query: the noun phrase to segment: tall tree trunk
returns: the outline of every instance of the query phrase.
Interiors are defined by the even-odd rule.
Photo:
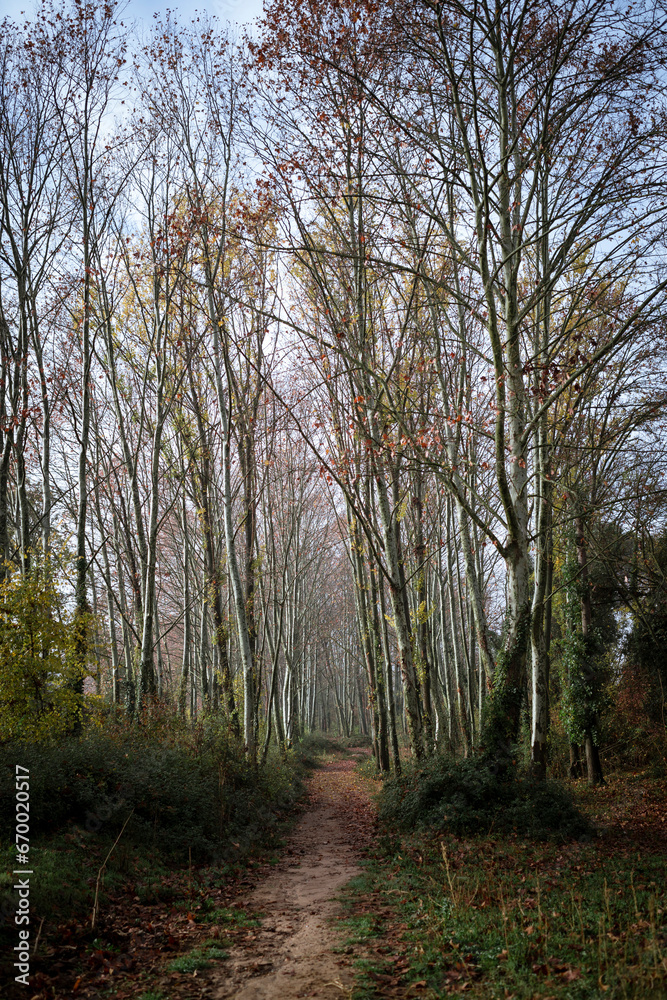
[[[382,472],[378,470],[375,476],[375,486],[383,538],[385,559],[387,564],[389,596],[398,648],[400,669],[403,681],[406,709],[406,717],[411,751],[415,757],[420,758],[424,753],[418,679],[415,669],[409,620],[406,614],[405,591],[401,584],[402,576],[394,522],[396,511],[392,517],[386,483]]]
[[[160,453],[165,414],[162,407],[163,387],[161,383],[158,387],[157,415],[152,444],[150,484],[150,504],[147,546],[147,558],[143,588],[143,616],[140,661],[140,672],[136,708],[138,714],[157,696],[157,686],[154,659],[156,580],[160,491],[160,479],[159,475]]]
[[[415,531],[415,560],[416,586],[415,590],[416,610],[415,622],[416,634],[416,646],[418,650],[422,711],[422,721],[426,746],[430,752],[434,748],[433,711],[431,697],[431,667],[428,646],[428,617],[426,575],[426,547],[423,528],[423,476],[418,473],[415,477],[415,491],[412,501],[414,509]]]
[[[254,683],[254,665],[246,609],[246,597],[240,575],[233,518],[233,496],[231,478],[231,401],[228,385],[225,393],[222,373],[225,366],[219,334],[224,324],[215,304],[213,280],[209,273],[207,280],[209,312],[213,331],[213,353],[215,381],[221,426],[222,466],[222,506],[228,569],[231,585],[238,643],[242,667],[244,690],[244,739],[247,753],[251,760],[256,760],[256,731]]]
[[[369,697],[371,710],[375,760],[378,767],[384,769],[380,762],[379,730],[380,726],[378,702],[377,663],[377,638],[373,626],[373,615],[369,604],[368,583],[364,560],[364,546],[356,520],[348,505],[347,516],[350,553],[353,567],[353,581],[358,633],[367,675]]]
[[[401,767],[396,720],[396,708],[393,681],[393,668],[391,658],[385,608],[384,579],[380,572],[378,580],[378,586],[380,602],[381,626],[381,637],[383,654],[388,711],[389,733],[391,744],[394,770],[396,774],[401,774]]]
[[[88,217],[88,204],[90,196],[88,190],[89,172],[85,169],[84,184],[81,199],[83,214],[83,235],[84,267],[83,288],[83,314],[81,326],[81,353],[82,361],[81,384],[81,425],[79,439],[78,472],[78,505],[76,526],[75,643],[77,675],[73,683],[74,694],[77,699],[73,723],[74,734],[82,732],[82,705],[87,654],[88,650],[89,612],[87,589],[88,566],[86,551],[87,527],[87,468],[90,425],[90,370],[92,358],[90,328],[91,306],[91,281],[92,269],[90,223]]]
[[[375,679],[377,694],[377,725],[378,759],[379,768],[381,772],[389,772],[390,766],[388,735],[387,702],[386,681],[385,683],[386,668],[383,669],[383,658],[381,652],[382,644],[380,634],[382,627],[379,619],[378,604],[379,597],[377,583],[377,567],[370,565],[371,607],[372,605]]]
[[[532,770],[536,777],[542,779],[546,776],[547,760],[547,740],[549,721],[549,692],[546,614],[547,587],[549,583],[550,545],[551,491],[546,458],[546,416],[544,426],[540,426],[536,458],[537,472],[536,476],[537,492],[535,507],[536,537],[531,632],[532,684],[531,755]]]
[[[114,545],[118,582],[118,596],[123,638],[124,668],[124,679],[122,695],[126,713],[131,719],[134,715],[136,695],[132,653],[133,645],[130,624],[129,626],[130,617],[128,609],[120,539],[120,527],[116,515],[112,512],[114,528]]]
[[[190,585],[189,572],[189,535],[185,493],[183,491],[181,502],[182,558],[183,634],[182,662],[178,688],[177,703],[178,715],[184,720],[186,716],[186,702],[190,681],[192,639],[191,634]],[[181,462],[181,468],[184,479],[184,466]]]
[[[447,588],[451,633],[454,673],[454,678],[460,733],[465,756],[469,753],[472,743],[472,735],[470,729],[470,715],[466,690],[463,683],[462,672],[461,632],[462,622],[457,625],[457,614],[454,591],[454,557],[451,549],[455,543],[452,527],[452,503],[448,497],[447,504],[447,538],[446,549],[447,571]]]
[[[597,685],[596,668],[591,661],[591,653],[592,637],[591,633],[592,615],[587,549],[584,521],[581,511],[577,510],[575,517],[575,539],[580,576],[581,610],[582,633],[584,641],[584,657],[580,667],[583,671],[590,686],[594,691]],[[587,720],[584,745],[585,749],[588,784],[599,785],[605,783],[598,749],[595,740],[595,732],[599,723],[598,717],[594,707],[590,705],[587,712]]]

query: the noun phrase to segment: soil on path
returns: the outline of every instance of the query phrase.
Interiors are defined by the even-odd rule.
[[[293,1000],[314,996],[320,1000],[337,1000],[351,995],[353,976],[347,959],[334,951],[342,938],[332,921],[341,910],[336,898],[342,888],[358,871],[358,861],[372,834],[373,818],[368,787],[354,770],[358,759],[368,753],[364,750],[351,750],[349,759],[336,759],[325,763],[309,781],[309,806],[291,835],[283,858],[269,876],[251,891],[244,908],[248,914],[254,910],[262,923],[242,945],[235,945],[228,960],[210,977],[210,996],[217,1000]]]

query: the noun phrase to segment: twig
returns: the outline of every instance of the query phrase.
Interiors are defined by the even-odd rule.
[[[99,910],[98,902],[100,885],[103,874],[106,868],[106,865],[111,855],[118,843],[134,811],[134,806],[130,813],[126,819],[114,843],[108,853],[98,873],[96,885],[94,903],[91,922],[91,929],[94,929]]]
[[[33,949],[33,958],[36,954],[40,938],[43,925],[45,918],[42,918],[39,927],[35,942]]]
[[[441,850],[446,868],[446,872],[450,890],[452,902],[456,908],[458,906],[457,899],[457,895],[455,891],[451,876],[449,861],[445,844],[441,841]]]

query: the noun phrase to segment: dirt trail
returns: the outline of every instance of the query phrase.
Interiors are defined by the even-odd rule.
[[[370,812],[368,794],[353,774],[355,759],[330,761],[309,780],[310,806],[289,838],[286,854],[270,875],[249,893],[248,910],[255,910],[261,918],[261,925],[243,947],[234,946],[230,957],[211,981],[211,996],[217,1000],[293,1000],[304,997],[332,1000],[350,996],[353,976],[344,956],[332,952],[341,939],[330,919],[341,910],[334,897],[358,871],[359,852],[370,835]],[[367,751],[357,750],[350,753],[356,756],[366,755]]]

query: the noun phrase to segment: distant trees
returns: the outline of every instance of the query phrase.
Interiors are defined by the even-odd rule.
[[[238,43],[211,23],[158,22],[141,49],[118,20],[116,7],[79,4],[58,17],[45,6],[28,32],[6,22],[0,68],[0,409],[0,545],[7,577],[27,580],[55,558],[73,567],[72,594],[79,618],[73,704],[81,705],[83,663],[96,649],[109,658],[99,688],[138,720],[157,698],[172,698],[184,718],[219,711],[255,761],[314,726],[369,730],[380,770],[398,768],[403,731],[416,757],[442,747],[491,755],[503,769],[513,757],[528,704],[532,769],[545,775],[553,697],[573,700],[572,746],[585,745],[590,781],[603,780],[599,736],[611,647],[598,644],[594,582],[603,565],[610,583],[609,616],[631,611],[635,639],[660,586],[627,551],[634,539],[659,537],[664,500],[660,422],[664,415],[664,281],[665,167],[662,151],[664,19],[657,5],[636,6],[623,18],[601,0],[581,0],[542,7],[516,0],[470,7],[451,0],[335,5],[325,0],[278,0],[269,4],[259,37]]]
[[[562,395],[575,387],[574,409],[581,403],[580,383],[597,377],[627,345],[657,335],[666,285],[654,268],[662,247],[664,169],[656,129],[663,107],[658,37],[664,38],[665,23],[658,8],[643,7],[622,23],[605,3],[571,3],[543,9],[517,2],[470,7],[454,2],[380,6],[361,2],[342,9],[324,2],[295,0],[268,6],[268,40],[256,47],[260,61],[283,69],[280,88],[316,94],[309,129],[302,129],[301,105],[293,101],[294,136],[312,156],[318,138],[332,137],[329,159],[322,158],[297,205],[316,216],[315,203],[349,202],[351,225],[368,204],[360,251],[348,243],[318,257],[318,267],[339,273],[342,261],[360,260],[364,273],[401,275],[409,288],[409,312],[392,316],[402,351],[413,328],[435,345],[426,360],[440,376],[440,408],[420,409],[419,431],[412,429],[400,388],[394,358],[350,356],[349,339],[340,331],[332,340],[344,365],[380,379],[393,419],[456,502],[481,658],[487,658],[489,644],[466,534],[471,519],[505,560],[507,611],[485,726],[486,747],[502,757],[517,739],[528,658],[532,663],[532,753],[535,770],[544,772],[547,734],[547,648],[545,622],[554,477],[551,417]],[[473,485],[471,461],[451,432],[459,424],[473,424],[485,442],[485,466],[493,470],[491,501]],[[443,382],[441,344],[446,337],[461,374],[458,394]],[[297,159],[291,147],[285,158],[294,191],[306,182],[306,154]],[[471,393],[483,380],[490,389],[486,412],[474,412]],[[354,163],[357,173],[334,177],[338,162]],[[389,449],[371,436],[373,456],[385,455]],[[363,295],[354,313],[358,322],[368,304]],[[420,741],[413,721],[413,747],[419,753]],[[288,36],[280,29],[287,19],[293,27]],[[334,318],[333,302],[320,312]]]
[[[633,683],[640,700],[640,707],[645,711],[659,724],[665,725],[665,693],[667,689],[667,588],[665,584],[665,533],[657,537],[645,537],[641,540],[637,555],[637,565],[633,583],[636,590],[632,627],[625,640],[625,651],[629,683]]]

